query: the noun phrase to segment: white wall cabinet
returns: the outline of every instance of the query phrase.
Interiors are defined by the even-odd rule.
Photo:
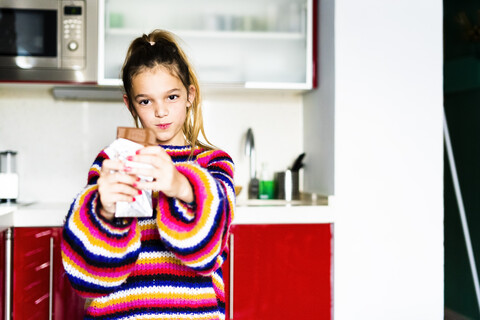
[[[280,0],[256,1],[252,0],[236,1],[210,0],[201,1],[185,0],[170,1],[160,0],[101,0],[100,4],[99,67],[99,85],[121,85],[119,75],[127,49],[131,41],[143,33],[148,33],[155,29],[165,29],[173,32],[182,39],[184,49],[192,60],[202,84],[260,88],[293,89],[307,90],[314,87],[313,60],[314,43],[313,38],[313,26],[316,21],[313,8],[316,0],[296,0],[292,1]]]

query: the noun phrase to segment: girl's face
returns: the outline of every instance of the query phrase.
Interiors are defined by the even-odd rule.
[[[178,77],[174,76],[169,70],[162,66],[158,66],[153,68],[143,70],[132,78],[132,97],[133,107],[139,117],[143,127],[152,129],[156,132],[157,143],[164,145],[185,145],[185,141],[182,130],[186,117],[186,111],[195,97],[195,87],[191,85],[188,92]],[[128,107],[128,99],[125,94],[124,98],[125,103]]]

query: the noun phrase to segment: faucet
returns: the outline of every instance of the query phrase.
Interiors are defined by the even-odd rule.
[[[245,155],[249,157],[249,175],[248,196],[249,199],[254,199],[258,198],[259,186],[259,182],[256,176],[256,156],[254,138],[253,132],[250,127],[247,131],[245,145]]]

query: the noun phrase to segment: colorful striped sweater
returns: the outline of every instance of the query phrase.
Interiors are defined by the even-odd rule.
[[[173,198],[166,197],[161,191],[152,194],[153,218],[130,218],[116,219],[112,222],[106,220],[96,213],[98,199],[97,182],[102,162],[109,157],[103,151],[98,155],[89,172],[88,184],[71,205],[63,230],[62,255],[65,270],[73,287],[87,300],[85,319],[225,319],[225,297],[221,267],[228,253],[227,241],[235,207],[235,196],[233,178],[233,162],[229,155],[219,150],[206,151],[200,148],[195,149],[193,160],[187,160],[191,147],[163,147],[171,157],[178,170],[187,177],[193,188],[195,197],[194,206]]]

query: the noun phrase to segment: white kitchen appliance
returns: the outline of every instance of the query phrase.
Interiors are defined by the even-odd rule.
[[[98,30],[98,0],[0,0],[0,81],[57,82],[96,83],[97,52],[98,44],[97,38]]]
[[[0,152],[0,202],[5,203],[13,203],[17,201],[18,195],[18,175],[16,171],[16,151],[7,150]]]

